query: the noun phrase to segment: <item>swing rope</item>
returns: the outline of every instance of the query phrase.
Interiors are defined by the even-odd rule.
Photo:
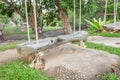
[[[106,22],[107,12],[108,0],[106,0],[105,3],[105,8],[104,19],[104,25]]]
[[[33,3],[34,11],[34,15],[35,23],[35,27],[36,39],[36,44],[38,44],[38,31],[37,24],[36,11],[36,0],[33,1],[34,5]]]
[[[79,2],[80,7],[78,8],[80,8],[79,13],[79,33],[81,30],[81,0]]]
[[[28,15],[27,4],[27,0],[25,0],[25,5],[26,17],[27,29],[28,42],[30,42],[30,35],[29,26]]]
[[[74,1],[74,34],[75,32],[75,27],[76,25],[75,24],[76,20],[75,19],[76,15],[75,4],[76,3],[75,0]]]

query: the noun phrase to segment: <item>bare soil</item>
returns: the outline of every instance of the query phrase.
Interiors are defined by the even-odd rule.
[[[8,50],[0,52],[0,65],[3,64],[7,63],[14,60],[21,59],[23,56],[17,53],[16,49],[11,49],[9,50]]]

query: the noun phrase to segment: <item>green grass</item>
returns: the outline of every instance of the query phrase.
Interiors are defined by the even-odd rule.
[[[103,32],[94,33],[96,32],[92,33],[94,32],[89,32],[89,35],[92,36],[97,36],[110,37],[120,37],[120,32],[116,33]]]
[[[116,54],[116,55],[120,56],[120,48],[110,47],[112,46],[107,46],[102,44],[98,44],[90,42],[85,42],[85,44],[86,44],[88,48],[90,48],[98,50],[106,51],[112,54]]]
[[[5,27],[3,30],[4,35],[7,36],[13,35],[16,34],[27,34],[27,31],[21,31],[21,28],[19,27]],[[62,29],[62,27],[56,27],[51,26],[47,27],[44,27],[43,29],[44,33],[45,31],[49,31],[53,30]],[[30,34],[34,34],[34,30],[33,32],[30,28]]]
[[[15,42],[13,43],[7,44],[0,46],[0,51],[4,51],[8,49],[13,49],[17,46],[15,45],[22,43],[20,42]]]
[[[116,74],[112,73],[107,73],[106,75],[105,73],[102,77],[102,80],[120,80]]]
[[[25,31],[21,31],[20,27],[5,27],[3,30],[3,34],[6,36],[17,34],[27,34],[27,32]],[[30,30],[30,34],[33,34],[33,32],[34,31]]]
[[[45,27],[44,26],[43,31],[49,31],[53,30],[62,29],[64,27],[58,27],[48,26],[50,27]]]
[[[4,65],[2,65],[0,67],[0,80],[54,80],[54,79],[44,76],[44,75],[43,71],[41,71],[34,69],[30,68],[29,65],[28,65],[23,62],[19,61],[15,61],[8,64]]]

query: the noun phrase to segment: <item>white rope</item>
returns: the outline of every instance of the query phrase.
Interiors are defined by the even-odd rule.
[[[79,33],[81,30],[81,0],[79,2],[80,6],[79,9],[80,7],[79,14]]]
[[[34,3],[33,8],[34,6],[34,14],[35,24],[35,28],[36,38],[36,42],[38,45],[38,33],[37,24],[36,11],[36,0],[34,0],[33,3]]]
[[[76,14],[75,5],[75,0],[74,1],[74,34],[75,32],[75,28],[76,24],[75,26],[76,19],[75,21]]]
[[[28,42],[30,42],[30,33],[29,28],[28,15],[27,4],[27,0],[25,0],[25,5],[26,17],[27,29]]]
[[[108,0],[106,0],[105,3],[105,8],[104,19],[104,25],[106,22],[107,10]]]

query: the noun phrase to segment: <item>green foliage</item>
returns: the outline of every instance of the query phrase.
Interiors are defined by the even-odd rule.
[[[101,19],[100,17],[99,20],[98,20],[94,18],[92,19],[94,20],[90,21],[86,19],[85,21],[90,24],[90,27],[87,29],[90,31],[94,31],[92,32],[98,31],[102,31],[103,29],[103,25],[104,23]]]
[[[108,2],[108,9],[107,7],[108,11],[107,13],[114,13],[114,3]],[[118,2],[118,8],[117,13],[118,11],[117,15],[117,19],[120,19],[120,12],[119,8],[120,6],[120,2]],[[109,19],[113,19],[113,14],[112,16],[110,15],[106,17]]]
[[[9,16],[10,18],[14,12],[14,9],[12,8],[12,4],[9,5],[5,3],[1,0],[0,1],[0,14]]]
[[[0,46],[0,51],[4,51],[8,49],[12,49],[16,47],[16,45],[22,43],[20,42],[15,42],[13,43],[7,44]]]
[[[6,23],[8,20],[8,16],[4,15],[1,15],[0,13],[0,16],[1,22]]]
[[[8,23],[8,16],[5,15],[1,15],[0,13],[0,28],[3,28],[3,26],[7,21]]]
[[[102,80],[120,80],[117,75],[116,75],[112,73],[106,73],[108,74],[104,74],[101,79]]]
[[[100,4],[100,0],[99,2],[96,0],[88,0],[88,2],[86,4],[85,1],[86,0],[82,0],[82,4],[83,3],[85,4],[83,4],[82,5],[82,15],[83,19],[90,19],[94,17],[97,17],[99,8],[101,8],[97,5]]]
[[[8,64],[4,65],[2,65],[0,67],[0,80],[54,80],[54,79],[44,76],[44,75],[43,71],[36,70],[31,68],[26,64],[20,61],[15,61]]]

